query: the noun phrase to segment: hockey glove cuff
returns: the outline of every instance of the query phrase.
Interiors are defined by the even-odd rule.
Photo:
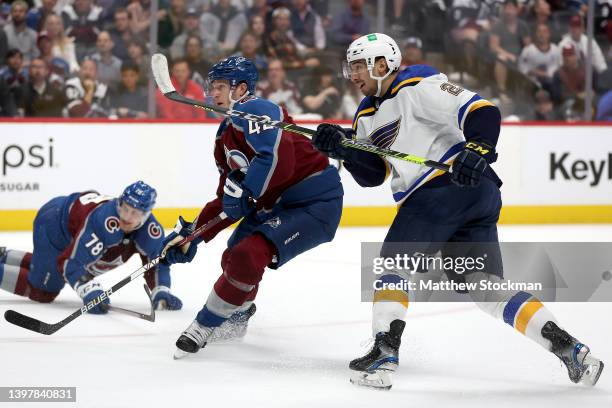
[[[155,310],[180,310],[183,304],[181,300],[170,292],[170,288],[163,286],[158,286],[153,289],[151,296],[154,306]]]
[[[237,220],[249,214],[255,207],[250,190],[243,185],[245,175],[239,168],[229,173],[226,179],[224,187],[224,193],[222,201],[223,207],[223,211],[232,219]]]
[[[100,283],[94,280],[90,274],[86,274],[74,285],[74,289],[82,299],[85,306],[86,305],[93,300],[104,293],[104,289]],[[108,313],[108,305],[110,305],[110,299],[107,297],[94,306],[88,309],[88,312],[94,314],[104,314]]]

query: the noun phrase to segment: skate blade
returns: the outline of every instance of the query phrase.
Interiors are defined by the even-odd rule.
[[[589,386],[595,386],[599,379],[603,370],[604,366],[603,361],[595,361],[591,364],[588,364],[588,367],[581,379],[579,383]]]
[[[174,353],[173,358],[174,360],[178,360],[183,358],[192,353],[186,352],[178,348],[177,348]]]
[[[350,382],[355,385],[373,388],[380,390],[387,390],[391,389],[392,385],[392,372],[387,370],[377,370],[371,373],[365,372],[355,372],[351,375]]]

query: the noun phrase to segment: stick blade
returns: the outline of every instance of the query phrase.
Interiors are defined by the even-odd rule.
[[[47,324],[41,321],[22,314],[13,310],[7,310],[4,314],[5,319],[10,323],[15,325],[41,334],[50,335],[54,333],[58,329],[51,325]]]
[[[151,67],[153,75],[158,87],[163,94],[167,94],[176,91],[172,84],[168,70],[168,65],[167,58],[163,54],[157,53],[152,56],[151,61]]]

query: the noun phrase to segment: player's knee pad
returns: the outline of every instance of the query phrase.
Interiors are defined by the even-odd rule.
[[[274,247],[262,234],[254,234],[242,240],[230,249],[227,258],[224,271],[231,278],[239,282],[250,285],[254,285],[258,284],[262,277],[265,268],[272,260],[274,252]]]
[[[41,303],[48,303],[53,302],[56,297],[58,296],[59,292],[47,292],[36,288],[30,287],[30,290],[28,296],[30,299]]]

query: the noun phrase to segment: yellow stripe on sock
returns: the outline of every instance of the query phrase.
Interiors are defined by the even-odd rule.
[[[409,303],[408,294],[401,290],[377,290],[374,295],[374,302],[387,301],[393,301],[402,304],[406,309]]]
[[[528,301],[521,309],[515,321],[515,326],[516,330],[520,332],[524,335],[528,324],[531,319],[539,309],[543,307],[543,305],[538,299],[533,298],[533,299]]]

